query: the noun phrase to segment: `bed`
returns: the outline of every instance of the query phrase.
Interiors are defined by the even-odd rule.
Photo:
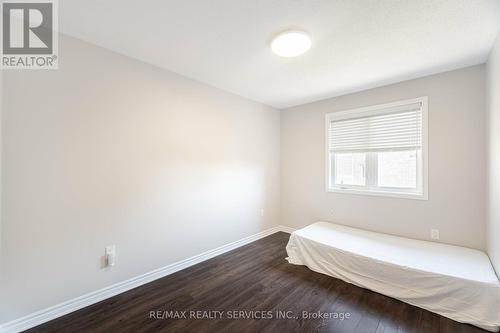
[[[313,270],[386,295],[439,314],[462,323],[468,323],[493,332],[498,332],[500,324],[500,283],[487,255],[479,250],[431,242],[410,239],[367,231],[325,222],[317,222],[292,233],[286,248],[289,264],[304,265]]]

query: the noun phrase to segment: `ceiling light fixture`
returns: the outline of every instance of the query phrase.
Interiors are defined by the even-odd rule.
[[[288,31],[281,33],[274,38],[271,43],[271,48],[274,53],[279,56],[284,57],[294,57],[302,54],[309,50],[312,44],[310,36],[306,33],[302,31],[297,31]]]

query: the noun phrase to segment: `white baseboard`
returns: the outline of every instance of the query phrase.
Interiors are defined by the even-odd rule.
[[[279,227],[280,231],[285,232],[290,234],[294,232],[297,229],[286,226],[280,225]]]
[[[280,231],[291,233],[294,229],[280,225],[228,244],[222,246],[174,263],[138,276],[81,296],[45,309],[30,314],[15,320],[0,325],[0,333],[9,333],[20,332],[83,308],[150,282],[174,273],[219,255],[265,237]]]

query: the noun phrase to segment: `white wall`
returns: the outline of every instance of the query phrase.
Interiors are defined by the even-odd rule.
[[[3,99],[3,189],[0,322],[4,322],[242,238],[277,225],[279,217],[279,172],[280,118],[279,111],[74,39],[60,37],[60,69],[52,71],[9,71],[4,73]],[[110,269],[101,269],[104,247],[110,244],[117,245],[116,267]],[[261,208],[265,208],[265,216],[261,217]]]
[[[485,134],[485,69],[482,65],[396,84],[287,109],[281,112],[281,224],[298,228],[319,220],[330,221],[366,229],[420,239],[430,239],[430,228],[438,228],[441,233],[441,241],[481,249],[485,248],[486,139]],[[413,98],[422,96],[429,96],[429,201],[329,193],[325,192],[325,113]]]
[[[443,242],[485,249],[486,179],[485,65],[477,66],[322,101],[281,111],[281,161],[280,156],[280,115],[279,111],[71,38],[61,37],[60,70],[50,71],[4,71],[1,132],[2,148],[2,187],[0,280],[0,323],[84,294],[277,225],[280,218],[280,161],[281,165],[281,224],[300,227],[318,220],[326,220],[382,232],[429,240],[429,228],[439,228]],[[429,96],[430,164],[429,201],[357,196],[325,192],[324,115],[329,112],[423,96]],[[500,157],[498,153],[500,125],[499,94],[490,95],[490,155],[490,178],[492,185],[490,195],[489,251],[498,271],[500,250],[492,235],[499,235]],[[490,91],[499,91],[499,41],[488,66]],[[117,265],[111,269],[102,269],[103,249],[108,244],[117,244]],[[265,208],[265,217],[260,216],[260,208]]]
[[[2,255],[2,210],[1,208],[2,202],[1,198],[2,194],[2,145],[2,131],[2,113],[3,115],[2,109],[3,101],[2,103],[3,97],[3,72],[4,71],[0,70],[0,274],[2,271],[2,267],[1,269],[2,261],[1,259]],[[1,289],[0,287],[0,299],[1,297]],[[0,275],[0,284],[2,280]]]
[[[500,276],[500,34],[489,57],[487,65],[488,116],[488,122],[489,126],[488,133],[489,153],[488,168],[489,172],[488,211],[487,239],[488,247],[488,252],[496,271]]]

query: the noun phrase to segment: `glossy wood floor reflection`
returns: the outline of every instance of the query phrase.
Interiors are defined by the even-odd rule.
[[[313,272],[305,267],[288,264],[285,260],[286,255],[285,248],[289,235],[284,233],[277,233],[197,265],[52,321],[30,330],[30,332],[264,332],[365,332],[381,333],[398,332],[446,333],[486,332],[472,326],[461,324],[421,309],[318,273]],[[303,311],[337,314],[350,313],[349,319],[306,319],[301,316]],[[221,319],[189,319],[189,311],[225,311]],[[183,310],[188,318],[166,319],[150,318],[152,311],[177,311],[181,318]],[[233,319],[247,315],[274,317],[263,319]],[[276,310],[292,318],[276,319]]]

